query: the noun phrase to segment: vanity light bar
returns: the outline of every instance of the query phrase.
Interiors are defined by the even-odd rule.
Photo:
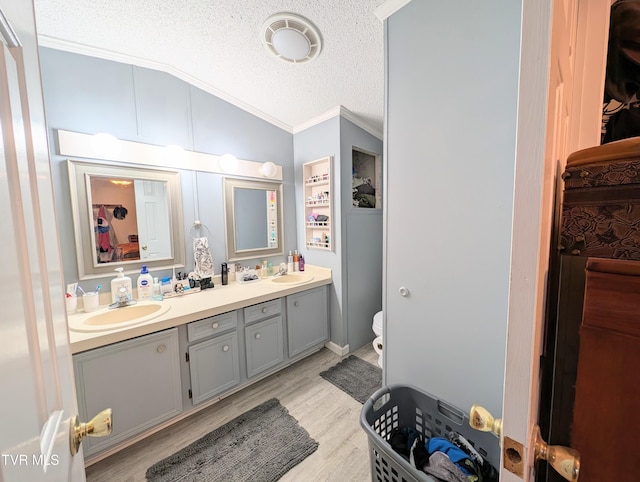
[[[106,155],[97,153],[94,147],[94,135],[62,130],[57,130],[59,155],[95,159],[101,159],[140,165],[226,174],[231,174],[244,177],[263,179],[267,177],[271,180],[279,181],[283,180],[282,167],[271,162],[266,163],[237,159],[237,165],[233,173],[224,170],[221,166],[221,156],[185,150],[180,155],[176,155],[176,146],[168,147],[123,140],[117,140],[120,146],[119,151],[110,153]],[[272,175],[267,176],[265,172]]]

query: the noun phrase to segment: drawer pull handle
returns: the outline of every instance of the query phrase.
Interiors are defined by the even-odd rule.
[[[299,306],[299,302],[298,301],[294,301],[293,304],[294,307],[298,307]]]
[[[157,351],[158,353],[162,353],[166,350],[166,346],[164,344],[160,344],[159,346],[158,344]]]
[[[212,329],[216,329],[219,328],[219,324],[220,323],[216,322],[212,324]]]
[[[255,339],[259,339],[261,338],[261,334],[260,333],[256,333],[255,335]]]
[[[261,309],[262,313],[267,313],[267,311],[268,311],[266,307],[265,307]]]
[[[222,349],[225,353],[226,352],[229,350],[229,346],[228,345],[224,345]]]

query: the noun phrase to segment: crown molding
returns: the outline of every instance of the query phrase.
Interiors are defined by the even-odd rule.
[[[161,71],[168,73],[241,109],[267,122],[288,132],[293,134],[293,127],[238,99],[223,92],[193,76],[168,64],[124,54],[108,50],[67,41],[44,35],[38,34],[38,42],[40,46],[103,59]]]
[[[380,140],[383,140],[383,133],[369,124],[352,112],[342,106],[337,106],[293,128],[293,133],[295,134],[328,120],[337,116],[341,116]]]
[[[375,9],[374,13],[376,17],[383,21],[399,10],[412,0],[388,0],[382,4]]]

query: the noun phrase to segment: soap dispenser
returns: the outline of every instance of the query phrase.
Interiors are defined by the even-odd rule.
[[[138,300],[151,300],[152,296],[153,283],[153,279],[148,270],[147,265],[142,265],[141,273],[138,277],[137,282],[137,292]]]
[[[112,303],[119,301],[126,301],[124,300],[118,300],[117,297],[118,291],[121,287],[125,287],[127,294],[127,299],[128,301],[132,300],[132,285],[131,278],[124,276],[123,272],[124,268],[120,267],[115,269],[118,273],[116,278],[112,279],[111,284],[111,291]]]

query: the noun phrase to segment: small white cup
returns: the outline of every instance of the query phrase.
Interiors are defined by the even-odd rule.
[[[85,312],[89,312],[96,311],[99,307],[99,293],[94,291],[90,292],[86,292],[83,296],[83,307]]]
[[[66,311],[68,315],[70,315],[76,313],[77,309],[77,297],[74,295],[65,298],[66,306]]]

